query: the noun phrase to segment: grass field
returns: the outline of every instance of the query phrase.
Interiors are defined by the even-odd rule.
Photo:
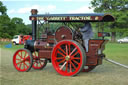
[[[94,70],[88,73],[81,72],[78,76],[72,77],[67,77],[59,75],[53,68],[51,63],[47,63],[49,64],[42,70],[36,70],[32,69],[28,72],[19,72],[13,67],[12,60],[14,52],[18,49],[24,47],[22,46],[12,46],[12,48],[4,48],[4,45],[9,43],[0,43],[1,44],[0,49],[0,81],[1,85],[128,85],[128,69],[112,64],[104,60],[102,65],[97,66]],[[128,65],[128,44],[109,43],[108,43],[105,50],[106,57],[114,60],[126,65]]]

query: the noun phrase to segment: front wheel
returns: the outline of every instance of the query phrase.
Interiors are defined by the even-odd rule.
[[[18,50],[17,50],[13,56],[13,64],[15,68],[19,71],[23,72],[26,71],[26,72],[30,70],[32,66],[33,62],[33,59],[30,51],[26,49],[20,49]]]
[[[13,42],[13,45],[16,45],[16,42]]]
[[[54,48],[52,54],[52,58],[51,58],[54,69],[60,74],[64,76],[74,76],[78,74],[78,73],[82,71],[85,64],[86,60],[85,52],[83,48],[78,42],[71,40],[72,41],[68,40],[66,40],[59,42]]]

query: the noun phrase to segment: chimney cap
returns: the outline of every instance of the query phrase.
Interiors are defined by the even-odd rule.
[[[38,13],[38,10],[36,9],[32,9],[31,12],[32,16],[33,15]]]

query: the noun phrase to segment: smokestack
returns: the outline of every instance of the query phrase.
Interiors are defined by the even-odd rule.
[[[37,25],[37,21],[36,20],[32,20],[32,40],[36,40],[36,33]],[[32,9],[31,11],[31,15],[37,15],[38,12],[37,9]]]

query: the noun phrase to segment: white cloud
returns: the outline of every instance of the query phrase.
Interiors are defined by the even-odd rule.
[[[21,8],[20,8],[17,10],[13,9],[8,11],[10,12],[7,13],[11,14],[14,13],[18,13],[23,14],[30,13],[31,9],[37,9],[39,13],[43,13],[50,12],[54,11],[56,8],[56,6],[54,5],[41,6],[39,5],[31,5],[33,6],[29,6]]]
[[[7,12],[10,14],[16,13],[16,10],[14,9],[12,9]]]
[[[69,10],[68,13],[93,13],[93,9],[91,9],[87,6],[83,6],[79,8],[74,10]]]

